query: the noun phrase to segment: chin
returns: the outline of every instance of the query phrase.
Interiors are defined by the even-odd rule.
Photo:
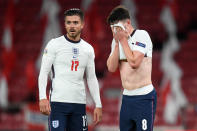
[[[71,37],[75,37],[76,35],[77,34],[69,33],[70,38]]]

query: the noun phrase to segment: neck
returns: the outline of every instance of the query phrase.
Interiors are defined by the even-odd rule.
[[[66,33],[67,38],[68,38],[73,41],[79,41],[80,39],[80,35],[78,35],[75,37],[71,37],[67,34]]]

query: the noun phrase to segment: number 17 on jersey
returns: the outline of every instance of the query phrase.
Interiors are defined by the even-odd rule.
[[[77,60],[72,60],[71,71],[77,71],[77,69],[79,65],[79,61]]]

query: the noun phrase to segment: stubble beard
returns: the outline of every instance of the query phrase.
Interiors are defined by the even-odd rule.
[[[76,39],[76,37],[77,37],[81,34],[81,30],[73,34],[72,33],[68,33],[69,37],[74,38],[72,39]]]

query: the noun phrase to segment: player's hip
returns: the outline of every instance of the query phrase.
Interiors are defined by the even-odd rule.
[[[141,77],[139,78],[135,76],[137,75],[133,76],[129,76],[131,75],[125,76],[121,75],[121,80],[123,88],[129,90],[134,90],[140,88],[142,88],[146,86],[152,85],[151,77],[147,76],[149,77]]]
[[[150,114],[154,115],[155,114],[157,99],[157,95],[155,90],[154,88],[151,92],[145,95],[141,95],[131,96],[123,95],[121,109],[121,115],[128,114],[125,117],[128,115],[129,119],[132,115],[132,118],[136,118],[140,116],[142,116],[146,114],[148,116],[150,116]]]
[[[54,114],[59,114],[57,113],[65,115],[81,114],[85,114],[86,112],[86,104],[78,103],[58,102],[52,102],[50,103],[51,107],[51,113]]]
[[[151,82],[150,84],[146,84],[146,86],[143,86],[134,88],[135,86],[136,85],[132,86],[130,87],[135,89],[130,89],[124,88],[123,95],[132,96],[140,95],[144,95],[148,94],[154,90],[154,88]]]
[[[125,106],[132,107],[132,106],[135,107],[133,106],[139,107],[143,107],[145,105],[152,105],[152,102],[156,102],[157,100],[157,94],[155,89],[153,87],[153,90],[147,94],[141,95],[125,95],[123,94],[122,100],[122,104],[127,105]]]

